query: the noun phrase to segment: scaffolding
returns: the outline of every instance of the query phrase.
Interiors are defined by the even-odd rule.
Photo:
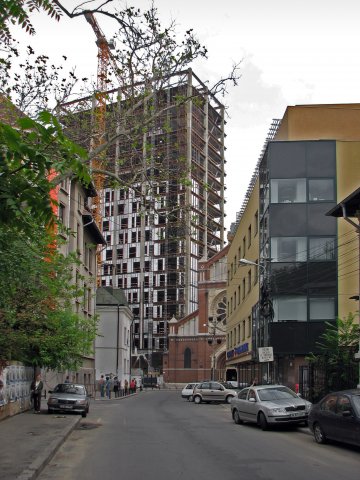
[[[143,84],[106,91],[106,108],[105,129],[107,138],[116,137],[115,141],[104,150],[105,168],[115,174],[105,178],[101,208],[102,230],[108,245],[102,256],[101,285],[123,288],[134,315],[134,343],[140,353],[146,353],[156,366],[161,363],[160,356],[167,348],[168,322],[172,317],[180,318],[197,310],[198,261],[202,258],[210,258],[223,248],[225,239],[224,219],[225,161],[224,107],[190,69],[167,78],[158,89]],[[69,126],[73,138],[89,149],[94,105],[90,96],[64,105],[63,110],[72,114]]]

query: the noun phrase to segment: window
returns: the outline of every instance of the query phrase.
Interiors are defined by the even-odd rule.
[[[129,258],[135,258],[136,256],[136,247],[129,247]]]
[[[243,250],[244,254],[245,256],[246,246],[246,237],[243,237],[242,252]]]
[[[258,232],[259,222],[258,210],[255,214],[254,219],[254,236],[256,236]]]
[[[242,322],[242,340],[245,340],[245,334],[246,324],[244,319]]]
[[[122,259],[123,257],[123,248],[117,248],[117,259]]]
[[[250,337],[252,332],[252,327],[251,316],[248,316],[248,328],[247,337]]]
[[[334,183],[333,179],[310,179],[309,182],[309,191],[308,195],[309,201],[334,201]]]
[[[260,266],[256,266],[254,270],[254,284],[255,286],[258,281],[259,271]],[[258,259],[257,260],[256,258],[255,263],[258,264]]]
[[[121,229],[127,229],[128,227],[128,218],[122,218],[121,221]]]
[[[58,207],[58,217],[59,221],[63,224],[65,224],[65,204],[64,206],[61,202]]]
[[[321,297],[319,298],[309,298],[310,310],[310,320],[335,320],[335,301],[334,297]]]
[[[337,409],[337,413],[340,415],[344,414],[342,413],[345,412],[352,411],[352,408],[350,400],[347,396],[343,395],[339,395],[338,400]]]
[[[248,290],[248,294],[251,290],[252,283],[250,282],[252,282],[251,277],[251,268],[248,272],[248,288],[247,292]]]
[[[131,287],[134,288],[138,287],[138,278],[136,277],[131,277]]]
[[[108,249],[110,250],[106,250],[106,260],[110,261],[111,259],[112,261],[112,249]]]
[[[109,231],[109,221],[103,221],[103,232],[108,231]]]
[[[275,179],[271,180],[271,203],[297,203],[306,202],[306,180],[303,178],[296,179]]]
[[[273,301],[274,317],[274,322],[281,321],[287,321],[291,320],[298,321],[307,321],[307,298],[304,296],[282,296],[280,297],[274,297]]]
[[[184,368],[191,368],[191,352],[190,348],[186,348],[184,352]]]
[[[238,306],[240,303],[240,292],[241,288],[240,290],[240,284],[238,287]]]
[[[242,282],[243,286],[242,284],[242,297],[244,300],[245,296],[246,288],[246,284],[245,277]]]
[[[315,237],[309,239],[309,260],[314,261],[335,260],[335,238],[331,237]]]
[[[325,399],[321,404],[320,409],[324,411],[328,411],[333,412],[335,413],[336,407],[336,403],[337,399],[336,395],[330,395],[325,398]]]
[[[271,257],[273,262],[302,262],[307,260],[307,241],[306,237],[271,237]]]
[[[252,231],[251,224],[248,228],[248,247],[249,249],[251,245],[252,235]]]

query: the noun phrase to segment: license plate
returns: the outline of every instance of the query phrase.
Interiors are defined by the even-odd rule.
[[[298,412],[294,413],[291,413],[290,416],[292,417],[296,417],[304,415],[301,413],[303,412]]]
[[[71,409],[74,407],[71,405],[62,405],[62,407],[60,408],[67,409]]]

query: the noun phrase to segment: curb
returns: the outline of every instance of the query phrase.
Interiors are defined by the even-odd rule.
[[[80,415],[78,418],[74,419],[74,422],[68,426],[60,437],[51,442],[31,464],[29,467],[24,470],[21,474],[16,477],[16,480],[31,480],[36,479],[43,469],[49,462],[63,443],[78,424],[82,418]]]

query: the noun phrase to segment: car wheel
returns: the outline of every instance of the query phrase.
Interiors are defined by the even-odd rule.
[[[200,396],[196,396],[194,397],[194,401],[196,404],[200,404],[201,402],[201,398]]]
[[[87,414],[87,411],[85,411],[80,414],[83,416],[81,417],[86,418]]]
[[[233,415],[233,419],[235,423],[236,424],[238,425],[243,423],[243,422],[240,417],[239,412],[236,410],[234,410]]]
[[[226,403],[229,404],[230,404],[233,398],[233,397],[232,395],[228,395],[226,398]]]
[[[193,401],[193,396],[191,395],[188,397],[188,401],[191,402]]]
[[[326,438],[324,433],[319,423],[315,423],[313,426],[314,437],[315,441],[319,444],[323,444],[326,443]]]
[[[265,416],[263,412],[260,412],[258,418],[258,423],[263,431],[264,431],[268,429],[268,423]]]

